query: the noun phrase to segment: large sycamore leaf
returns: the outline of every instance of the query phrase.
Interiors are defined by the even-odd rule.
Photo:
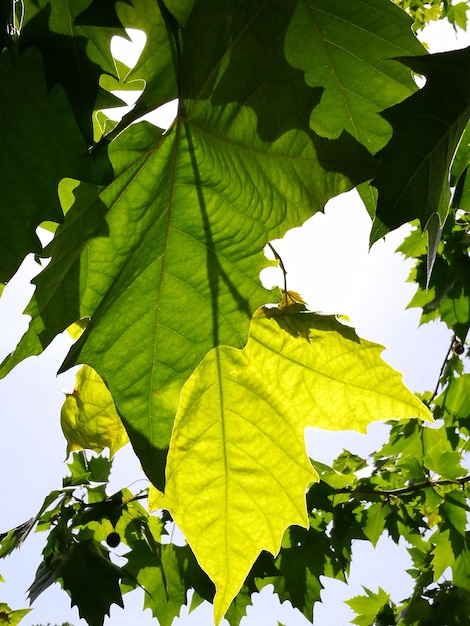
[[[264,549],[277,555],[285,529],[291,525],[308,526],[305,496],[309,484],[319,479],[306,454],[304,436],[306,426],[365,432],[369,423],[376,420],[417,417],[431,421],[429,410],[402,384],[401,375],[380,359],[382,347],[359,338],[352,329],[339,323],[336,318],[303,311],[301,305],[291,305],[283,309],[262,309],[254,316],[247,345],[241,350],[224,346],[211,350],[184,386],[169,452],[165,495],[152,501],[152,506],[168,508],[190,544],[202,568],[213,580],[217,589],[214,605],[216,623],[220,620],[240,588],[259,553]]]
[[[64,365],[86,363],[98,372],[109,389],[146,473],[156,485],[163,487],[165,459],[182,386],[195,367],[212,347],[222,344],[244,346],[253,310],[274,297],[260,285],[259,274],[267,262],[262,251],[267,242],[304,222],[333,196],[368,178],[375,165],[369,153],[346,133],[335,141],[319,138],[309,129],[308,118],[320,92],[307,86],[301,72],[289,66],[284,55],[284,38],[292,12],[281,3],[257,2],[240,3],[239,12],[228,21],[224,3],[201,3],[199,13],[193,10],[183,32],[187,45],[181,61],[181,99],[178,117],[168,133],[142,122],[130,127],[110,143],[109,154],[116,178],[104,190],[82,184],[74,190],[76,200],[48,250],[52,262],[36,280],[37,290],[27,311],[33,319],[15,354],[3,366],[3,375],[25,356],[40,353],[53,337],[78,319],[92,318]],[[200,23],[211,24],[207,32]]]
[[[433,214],[438,214],[441,226],[446,217],[450,198],[450,168],[460,140],[470,117],[470,48],[462,50],[419,57],[401,58],[401,62],[416,72],[426,76],[426,85],[407,100],[387,110],[383,115],[393,127],[393,137],[384,149],[377,154],[383,164],[379,174],[372,183],[378,190],[376,216],[371,235],[372,243],[391,230],[418,217],[423,231]]]
[[[383,147],[392,135],[392,126],[378,113],[409,96],[417,89],[409,70],[393,59],[398,56],[424,54],[425,49],[411,31],[411,18],[388,0],[363,0],[352,2],[341,0],[301,0],[298,4],[286,37],[286,55],[292,65],[303,70],[308,84],[314,87],[321,86],[324,90],[319,104],[313,109],[310,119],[311,127],[322,137],[337,138],[345,129],[373,153]]]

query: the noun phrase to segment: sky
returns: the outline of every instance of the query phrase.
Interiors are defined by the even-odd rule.
[[[403,227],[368,249],[370,220],[356,193],[351,192],[329,201],[324,214],[317,214],[301,227],[289,232],[282,241],[273,242],[288,272],[288,289],[300,292],[313,311],[347,315],[360,336],[386,346],[383,356],[388,363],[403,373],[404,381],[414,392],[434,388],[450,339],[450,332],[438,322],[419,327],[419,310],[405,309],[416,288],[407,281],[411,264],[394,252],[408,230]],[[0,532],[18,525],[34,515],[48,492],[59,487],[67,469],[64,464],[66,444],[60,428],[59,417],[65,391],[73,391],[75,369],[56,377],[56,372],[72,343],[67,335],[57,338],[44,354],[21,363],[0,385],[0,405],[2,409],[3,436],[0,440],[0,469],[2,496],[0,500]],[[354,616],[342,600],[362,592],[361,584],[374,590],[382,585],[397,602],[409,594],[412,584],[404,572],[409,562],[406,552],[388,541],[381,540],[375,550],[368,544],[358,542],[355,546],[349,585],[327,579],[321,602],[315,605],[315,623],[324,626],[346,626]],[[29,281],[39,266],[29,257],[6,288],[0,302],[0,359],[13,349],[29,322],[22,312],[32,293]],[[0,573],[7,582],[0,585],[0,601],[6,601],[13,609],[27,607],[26,591],[33,580],[46,535],[38,534],[30,537],[22,548],[0,563]],[[346,447],[353,452],[364,455],[374,451],[386,439],[386,427],[374,423],[366,436],[356,433],[330,433],[309,428],[306,434],[308,453],[313,458],[328,464]],[[22,625],[59,624],[67,620],[76,626],[84,625],[66,594],[55,585],[38,598],[31,613],[22,621]],[[267,588],[255,597],[241,626],[277,626],[278,620],[287,626],[303,626],[310,623],[285,603],[282,607]],[[141,626],[156,626],[148,610],[142,613],[142,594],[140,590],[124,596],[125,610],[113,606],[107,626],[122,626],[137,623]],[[117,453],[110,488],[117,490],[142,478],[138,463],[129,446]],[[456,43],[454,31],[441,23],[423,33],[433,52],[469,45],[470,38],[462,33]],[[211,607],[206,606],[173,621],[175,626],[203,626],[211,624]],[[282,282],[281,272],[269,269],[261,276],[267,285]]]

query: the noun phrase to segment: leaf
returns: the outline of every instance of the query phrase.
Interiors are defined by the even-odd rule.
[[[425,452],[424,463],[427,468],[432,471],[437,473],[445,479],[454,480],[465,475],[466,471],[461,465],[461,453],[456,450],[453,450],[450,442],[441,429],[425,428],[423,431],[423,447]]]
[[[389,512],[389,507],[382,502],[376,502],[371,504],[365,513],[364,533],[371,543],[375,547],[385,527],[386,517]]]
[[[87,146],[90,146],[93,138],[92,123],[92,115],[98,97],[100,93],[99,80],[102,73],[115,74],[116,70],[110,49],[111,36],[116,35],[127,36],[115,13],[113,9],[114,0],[106,0],[108,10],[104,13],[96,7],[97,3],[90,0],[76,0],[72,3],[68,0],[38,0],[34,2],[30,0],[25,3],[25,20],[21,31],[20,44],[22,50],[32,47],[40,49],[45,64],[48,88],[60,84],[66,93]],[[103,108],[123,105],[121,100],[104,91],[101,96],[107,99],[102,101]],[[106,17],[105,23],[95,24],[100,15]],[[99,0],[100,5],[104,4],[105,0]]]
[[[66,176],[85,176],[89,163],[86,157],[86,145],[80,134],[65,94],[59,85],[48,91],[44,76],[44,67],[38,51],[30,49],[18,57],[13,65],[8,54],[2,54],[0,61],[0,88],[2,95],[1,119],[2,139],[0,154],[0,182],[2,206],[9,208],[0,212],[0,243],[2,250],[0,261],[0,283],[9,280],[28,252],[38,253],[43,250],[35,231],[40,223],[47,220],[58,222],[63,221],[63,214],[57,198],[57,186],[60,179]]]
[[[179,613],[186,600],[186,589],[181,579],[174,546],[170,545],[162,546],[161,559],[152,551],[144,540],[132,544],[132,550],[129,554],[125,572],[130,572],[136,579],[145,591],[144,602],[144,609],[150,609],[161,626],[171,626],[174,619]]]
[[[30,597],[32,602],[46,588],[60,578],[62,586],[69,594],[73,605],[78,607],[80,617],[86,620],[89,626],[103,626],[104,616],[109,614],[110,605],[114,603],[123,608],[122,598],[119,584],[121,570],[109,560],[108,552],[93,540],[83,540],[72,543],[66,553],[56,554],[47,565],[43,561],[42,570],[30,589]]]
[[[37,521],[37,518],[31,518],[31,519],[5,533],[0,533],[0,559],[10,554],[15,549],[21,546],[21,545],[29,534]]]
[[[304,431],[307,426],[364,432],[371,421],[393,417],[419,417],[430,420],[429,410],[401,383],[401,376],[378,358],[383,347],[358,338],[352,329],[342,325],[333,317],[298,311],[298,304],[282,309],[262,309],[254,316],[247,345],[243,350],[221,347],[210,352],[184,386],[169,453],[166,492],[158,506],[168,508],[190,544],[201,566],[215,583],[217,590],[214,606],[215,618],[218,622],[237,593],[261,549],[277,554],[285,528],[294,524],[305,527],[309,524],[304,501],[307,486],[319,478],[305,452]]]
[[[435,533],[433,537],[435,542],[435,546],[432,551],[433,555],[432,563],[433,571],[433,581],[437,581],[444,573],[447,568],[454,566],[457,554],[455,556],[449,537],[449,530],[443,530]]]
[[[464,374],[461,376],[452,378],[445,390],[436,400],[437,405],[444,407],[448,411],[460,417],[467,418],[470,414],[470,374]]]
[[[9,606],[6,603],[0,602],[0,624],[4,624],[10,626],[16,626],[22,620],[24,616],[28,614],[32,609],[29,608],[16,610],[11,610]]]
[[[177,72],[178,38],[177,25],[166,7],[166,3],[160,3],[153,0],[135,0],[127,3],[120,3],[117,8],[119,17],[126,27],[141,30],[146,34],[146,44],[134,68],[130,70],[125,78],[126,84],[135,81],[145,81],[145,89],[131,110],[123,118],[109,137],[115,136],[135,120],[161,105],[167,102],[179,98]],[[186,0],[179,0],[179,9],[188,13],[193,2]]]
[[[378,190],[378,197],[376,217],[371,234],[371,242],[377,241],[389,231],[418,217],[423,231],[433,213],[438,213],[442,225],[447,215],[450,196],[450,167],[456,150],[469,118],[470,110],[470,49],[418,57],[403,58],[399,60],[414,71],[427,77],[426,85],[408,99],[383,113],[384,118],[393,126],[393,138],[377,156],[382,162],[381,173],[371,182]]]
[[[77,372],[75,386],[73,393],[67,395],[61,410],[61,424],[64,435],[67,440],[67,458],[72,451],[90,449],[96,452],[102,452],[103,448],[109,447],[111,457],[129,441],[128,437],[121,420],[117,412],[111,395],[99,375],[91,368],[85,365]]]
[[[411,21],[407,15],[387,0],[365,0],[360,3],[344,2],[340,0],[304,0],[298,3],[286,36],[286,54],[290,64],[305,71],[305,80],[311,87],[324,87],[320,103],[313,109],[310,119],[310,127],[322,137],[337,138],[345,130],[374,153],[385,145],[391,137],[392,129],[379,112],[401,101],[417,90],[408,69],[401,67],[393,58],[399,56],[425,53],[425,49],[409,28]]]
[[[287,64],[284,53],[284,37],[291,15],[284,2],[274,5],[261,2],[240,2],[233,20],[227,22],[226,3],[198,4],[183,30],[183,55],[181,61],[181,98],[178,118],[167,134],[143,122],[130,127],[109,144],[109,156],[116,176],[111,184],[93,197],[88,187],[75,189],[76,204],[66,213],[65,221],[47,250],[52,262],[34,282],[38,287],[27,311],[33,319],[14,355],[3,364],[3,375],[25,356],[40,353],[53,337],[78,319],[92,318],[63,366],[86,362],[101,375],[111,393],[145,471],[156,487],[163,488],[165,459],[182,386],[207,351],[220,344],[242,347],[246,341],[252,311],[274,298],[260,283],[259,272],[269,263],[262,252],[266,243],[305,221],[331,197],[370,177],[376,165],[366,150],[345,133],[336,142],[319,138],[308,129],[308,117],[319,92],[305,85],[302,73]],[[212,24],[209,31],[200,27],[201,22]]]
[[[273,584],[275,593],[279,596],[281,602],[288,601],[304,615],[308,620],[312,621],[314,603],[320,600],[320,593],[323,588],[320,576],[332,576],[331,566],[335,561],[335,555],[332,549],[330,539],[325,531],[325,527],[304,529],[294,526],[287,530],[283,537],[281,550],[275,561],[275,565],[279,571],[279,575],[266,578],[261,581],[257,580],[258,588],[267,584]]]
[[[351,622],[360,626],[369,626],[372,624],[379,624],[376,619],[384,608],[389,606],[390,596],[380,587],[377,593],[376,593],[363,586],[366,595],[362,596],[356,596],[345,602],[354,610],[354,611],[358,616]],[[393,622],[386,621],[385,624],[393,624]]]

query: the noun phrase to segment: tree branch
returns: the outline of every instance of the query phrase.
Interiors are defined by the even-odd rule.
[[[375,495],[387,497],[397,497],[405,494],[410,493],[428,488],[433,488],[438,486],[453,485],[461,486],[463,488],[466,483],[470,482],[470,475],[453,480],[447,479],[434,481],[430,480],[421,483],[400,488],[387,490],[358,488],[356,489],[343,488],[335,489],[335,494],[365,495]]]

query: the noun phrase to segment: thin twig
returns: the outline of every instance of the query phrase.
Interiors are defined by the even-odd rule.
[[[283,273],[284,283],[284,292],[287,292],[287,272],[284,265],[281,257],[277,251],[275,249],[271,243],[267,243],[273,253],[275,257],[278,262],[281,269]]]
[[[448,362],[453,350],[453,346],[456,340],[456,335],[454,334],[447,352],[441,367],[436,385],[434,390],[429,400],[425,403],[428,408],[437,395],[441,384],[441,380]]]
[[[372,489],[367,489],[359,488],[355,489],[343,488],[335,489],[335,494],[366,495],[377,495],[387,497],[395,497],[428,488],[433,488],[438,486],[455,485],[463,487],[466,483],[470,482],[470,475],[465,476],[465,477],[453,480],[447,479],[434,481],[430,480],[425,482],[400,488],[388,490]]]

